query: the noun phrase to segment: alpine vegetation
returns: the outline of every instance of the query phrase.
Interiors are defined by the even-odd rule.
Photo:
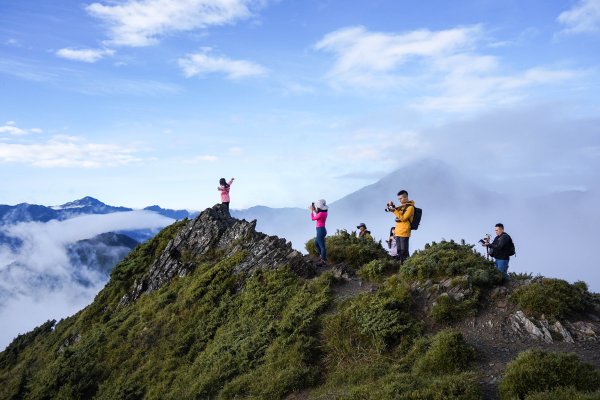
[[[322,260],[309,240],[307,256],[297,252],[287,240],[255,231],[256,222],[231,218],[227,205],[219,204],[202,212],[196,219],[176,222],[130,252],[110,273],[110,280],[88,307],[59,322],[52,320],[17,338],[0,354],[0,398],[13,399],[286,399],[443,399],[520,398],[599,398],[600,304],[597,297],[582,284],[568,286],[529,277],[504,281],[501,272],[469,245],[448,241],[433,243],[404,260],[394,259],[378,242],[341,231],[326,237],[328,260]],[[562,293],[548,309],[539,300],[549,286]],[[563,353],[566,345],[572,353]]]

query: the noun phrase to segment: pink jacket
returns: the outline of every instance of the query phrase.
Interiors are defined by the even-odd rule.
[[[222,186],[222,185],[218,187],[218,189],[221,193],[221,200],[223,203],[226,202],[230,202],[230,195],[229,197],[230,185],[232,184],[233,180],[232,178],[228,183],[229,186],[228,187]]]
[[[321,227],[325,227],[325,223],[327,218],[328,213],[326,212],[320,212],[315,215],[314,212],[311,212],[311,219],[316,222],[316,226],[317,228]]]

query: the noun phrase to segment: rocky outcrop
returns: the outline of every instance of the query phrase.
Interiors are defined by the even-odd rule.
[[[512,314],[508,318],[512,330],[516,333],[522,335],[526,335],[547,343],[552,343],[556,341],[562,341],[568,343],[574,343],[577,341],[595,342],[599,340],[600,328],[592,322],[581,321],[571,322],[567,321],[562,323],[557,320],[552,323],[544,318],[529,318],[521,311],[519,310]]]
[[[547,327],[547,324],[536,324],[526,316],[523,312],[519,310],[514,314],[509,317],[510,322],[513,330],[518,333],[525,333],[531,336],[547,343],[552,343],[553,341],[552,336]]]
[[[242,273],[249,274],[257,268],[276,268],[285,265],[301,277],[309,278],[315,275],[315,268],[310,260],[291,247],[291,243],[275,236],[270,236],[256,231],[256,220],[250,222],[232,218],[226,208],[219,204],[205,210],[180,231],[167,245],[165,249],[150,267],[148,272],[141,280],[136,281],[131,291],[123,297],[120,304],[125,304],[138,298],[141,294],[158,290],[177,276],[182,277],[194,270],[199,262],[216,260],[242,251],[247,256],[234,269],[234,273]]]

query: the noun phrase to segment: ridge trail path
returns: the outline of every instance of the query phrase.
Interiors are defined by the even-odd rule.
[[[369,292],[373,292],[377,290],[379,286],[369,282],[364,281],[355,276],[354,270],[350,267],[342,263],[334,264],[327,264],[327,266],[320,266],[311,257],[310,260],[314,265],[316,273],[314,279],[327,272],[331,272],[336,279],[336,283],[332,287],[334,298],[337,300],[345,300],[356,296],[361,293]]]

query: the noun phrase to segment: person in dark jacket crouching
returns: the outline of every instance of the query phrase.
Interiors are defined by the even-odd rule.
[[[508,275],[509,257],[515,255],[515,248],[512,239],[504,230],[504,225],[498,222],[495,226],[495,230],[496,236],[491,243],[487,240],[483,242],[483,246],[487,247],[488,253],[491,257],[495,258],[495,262],[496,268],[502,272],[505,280],[508,280]]]

